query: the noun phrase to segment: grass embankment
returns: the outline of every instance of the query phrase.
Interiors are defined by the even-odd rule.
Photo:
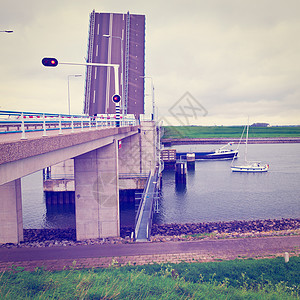
[[[226,138],[240,138],[243,131],[243,126],[184,126],[163,126],[164,134],[162,138]],[[295,127],[250,127],[249,132],[249,137],[254,138],[260,138],[295,137],[300,137],[300,126]]]
[[[285,263],[283,257],[274,259],[252,260],[239,260],[205,263],[158,264],[138,266],[117,267],[118,263],[114,260],[111,267],[107,269],[78,270],[74,269],[55,272],[50,272],[38,269],[34,272],[27,272],[17,269],[0,274],[0,299],[7,299],[299,299],[299,269],[300,257],[292,257],[289,263]]]

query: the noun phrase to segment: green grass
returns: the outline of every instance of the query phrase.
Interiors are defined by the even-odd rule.
[[[34,272],[27,272],[15,268],[10,271],[0,273],[0,299],[299,299],[299,269],[300,257],[292,257],[289,263],[284,263],[284,258],[256,260],[240,260],[205,263],[156,264],[141,266],[112,267],[107,269],[76,270],[76,269],[53,272],[38,269]]]
[[[198,233],[186,235],[183,235],[184,238],[193,237],[200,238],[198,239],[203,239],[207,237],[214,237],[218,234],[216,232],[212,232],[210,233]]]
[[[206,127],[202,126],[163,126],[164,134],[162,138],[240,138],[243,131],[243,126],[210,126]],[[249,137],[261,138],[292,137],[300,137],[300,125],[295,127],[250,127],[249,132]]]

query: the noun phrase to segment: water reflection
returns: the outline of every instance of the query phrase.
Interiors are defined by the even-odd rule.
[[[44,228],[59,228],[63,229],[68,228],[76,228],[75,215],[75,206],[74,202],[69,204],[46,204],[46,213],[44,223]]]
[[[184,195],[187,191],[187,189],[186,178],[185,178],[181,180],[176,180],[175,187],[176,194],[179,195],[177,196]]]

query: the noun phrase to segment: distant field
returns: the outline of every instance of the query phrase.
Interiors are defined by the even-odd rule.
[[[162,138],[239,138],[243,131],[244,126],[208,126],[210,127],[202,126],[163,126],[164,133]],[[249,127],[249,138],[265,138],[288,137],[300,137],[300,126],[293,127]]]

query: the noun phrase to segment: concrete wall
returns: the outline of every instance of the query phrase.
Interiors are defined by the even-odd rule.
[[[136,134],[125,139],[122,139],[119,151],[119,170],[120,174],[140,174],[142,166],[141,163],[140,139],[140,134]]]
[[[75,186],[74,179],[51,179],[47,180],[44,180],[43,185],[45,193],[46,192],[66,192],[73,191],[75,190]]]
[[[51,178],[57,179],[74,178],[74,163],[73,159],[69,159],[53,166],[51,166]]]
[[[131,190],[144,189],[145,186],[147,181],[147,178],[121,178],[123,177],[119,178],[119,190]]]
[[[145,121],[141,122],[140,144],[141,158],[141,172],[143,173],[147,173],[151,170],[153,172],[157,163],[156,158],[157,160],[156,149],[156,126],[155,122],[151,121]]]
[[[74,175],[74,161],[73,159],[69,159],[67,160],[46,169],[51,171],[50,172],[50,178],[45,180],[44,180],[43,184],[44,188],[44,191],[62,192],[73,191],[75,190]]]

